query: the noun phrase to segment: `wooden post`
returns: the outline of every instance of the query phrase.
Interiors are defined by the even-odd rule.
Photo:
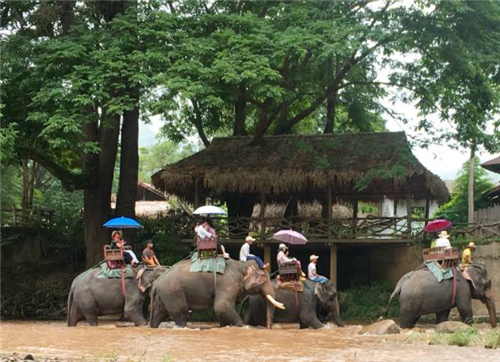
[[[327,219],[328,235],[329,242],[332,238],[332,191],[331,182],[328,183],[327,203],[327,215],[328,221]]]
[[[13,218],[12,222],[15,227],[16,225],[16,208],[17,207],[13,206]]]
[[[336,245],[332,243],[329,247],[330,249],[330,280],[335,284],[333,285],[337,286],[337,249]]]
[[[263,242],[266,236],[266,221],[265,217],[266,205],[266,194],[262,192],[260,194],[260,212],[259,216],[260,230],[260,236],[262,240]]]
[[[430,192],[427,193],[427,194],[425,210],[425,227],[428,224],[430,215]]]
[[[195,202],[194,200],[195,206],[194,204],[195,209],[199,207],[200,205],[200,199],[199,190],[198,181],[199,180],[195,179]]]
[[[264,263],[269,263],[270,266],[271,264],[271,254],[270,245],[264,245]]]
[[[412,232],[411,223],[411,197],[409,194],[407,197],[407,222],[408,238],[411,238],[411,230]]]

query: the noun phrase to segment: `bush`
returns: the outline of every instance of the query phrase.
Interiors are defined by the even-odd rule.
[[[373,283],[369,286],[364,286],[354,287],[344,292],[340,293],[339,303],[340,303],[341,316],[345,321],[370,322],[377,320],[384,312],[391,294],[393,290],[391,286],[387,281],[380,283]],[[388,318],[399,318],[399,301],[396,297],[392,302],[387,315]]]

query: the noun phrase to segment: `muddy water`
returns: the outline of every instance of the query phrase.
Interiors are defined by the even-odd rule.
[[[146,327],[135,327],[130,324],[115,322],[100,322],[100,327],[91,327],[83,323],[73,328],[69,328],[62,322],[19,322],[3,321],[0,325],[0,356],[5,359],[15,353],[21,357],[31,353],[36,359],[56,357],[60,361],[196,361],[204,360],[211,361],[374,361],[386,362],[391,361],[469,361],[477,359],[483,361],[500,361],[500,350],[487,350],[482,347],[428,346],[429,329],[418,338],[414,338],[415,332],[403,331],[400,335],[380,336],[359,335],[360,326],[350,326],[343,328],[332,326],[319,330],[299,330],[297,325],[289,324],[275,325],[271,331],[259,328],[249,327],[238,328],[234,327],[218,328],[213,324],[190,324],[190,328],[181,329],[176,327],[171,323],[164,323],[157,330]]]

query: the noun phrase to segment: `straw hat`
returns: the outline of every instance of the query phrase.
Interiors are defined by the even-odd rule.
[[[255,240],[253,237],[249,235],[249,236],[246,237],[245,241],[248,242],[254,242]]]
[[[285,244],[281,243],[280,245],[279,243],[279,247],[278,250],[283,249],[288,249],[288,248]]]
[[[438,235],[439,238],[449,238],[450,236],[446,230],[442,230],[444,231],[441,231]]]
[[[475,243],[474,242],[470,242],[468,245],[469,248],[476,248]]]
[[[312,254],[314,255],[311,255],[309,259],[310,259],[311,263],[313,260],[317,260],[319,257],[319,256]]]

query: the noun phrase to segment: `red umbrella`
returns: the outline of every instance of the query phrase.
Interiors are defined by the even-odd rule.
[[[445,219],[437,219],[427,224],[424,229],[427,232],[438,232],[443,230],[447,230],[452,224],[452,222]]]
[[[307,243],[307,240],[305,236],[298,232],[291,230],[282,230],[277,232],[273,235],[273,239],[275,239],[279,241],[293,245],[303,245]]]

